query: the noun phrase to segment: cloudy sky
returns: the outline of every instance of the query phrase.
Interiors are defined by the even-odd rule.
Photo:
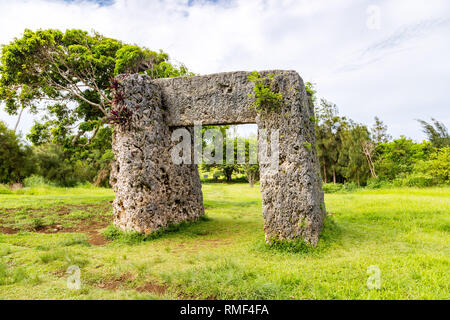
[[[415,119],[428,119],[434,116],[450,128],[450,0],[294,0],[290,1],[270,0],[220,0],[216,1],[184,0],[108,0],[96,1],[28,0],[0,0],[0,43],[7,43],[22,33],[25,28],[78,28],[97,31],[105,35],[153,49],[162,49],[170,54],[173,60],[185,63],[192,71],[202,74],[240,70],[291,69],[297,70],[304,80],[316,83],[319,96],[336,103],[341,113],[359,122],[372,124],[374,116],[378,116],[388,124],[390,133],[396,138],[402,134],[420,141],[425,137]],[[33,118],[27,114],[19,129],[25,134],[32,124]],[[0,111],[0,118],[13,127],[15,119]]]

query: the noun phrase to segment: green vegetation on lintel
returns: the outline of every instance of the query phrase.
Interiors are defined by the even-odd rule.
[[[250,96],[256,98],[253,106],[257,112],[263,112],[276,111],[280,109],[283,104],[283,97],[281,92],[274,92],[273,89],[274,74],[270,74],[264,77],[258,72],[254,70],[248,77],[249,81],[254,82],[253,94],[250,94]]]

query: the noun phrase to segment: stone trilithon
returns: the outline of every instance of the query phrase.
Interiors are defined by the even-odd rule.
[[[315,247],[326,215],[317,155],[315,151],[314,116],[313,106],[307,95],[302,79],[295,71],[262,71],[261,75],[276,74],[271,85],[282,93],[284,102],[280,110],[257,113],[252,106],[255,99],[248,95],[253,93],[254,84],[248,80],[249,72],[231,72],[201,76],[159,79],[153,80],[144,75],[119,76],[120,88],[126,106],[131,113],[131,117],[127,125],[115,127],[113,138],[113,149],[116,159],[112,169],[111,180],[116,196],[113,206],[115,224],[123,230],[136,231],[149,234],[167,226],[185,221],[194,221],[204,214],[203,199],[197,164],[174,164],[171,159],[171,150],[175,143],[171,139],[172,130],[183,127],[191,131],[195,123],[200,122],[205,125],[257,123],[259,132],[264,129],[267,133],[278,129],[279,149],[279,167],[273,171],[269,164],[260,164],[261,190],[266,241],[302,239]],[[263,134],[258,134],[259,146],[270,144]],[[263,148],[259,147],[260,158]]]

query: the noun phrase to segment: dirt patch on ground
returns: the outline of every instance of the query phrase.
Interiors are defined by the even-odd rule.
[[[28,231],[32,232],[49,234],[62,233],[85,233],[88,237],[88,242],[93,245],[105,245],[109,241],[102,235],[100,231],[110,224],[112,220],[110,216],[99,215],[94,217],[91,219],[69,219],[63,220],[59,223],[67,222],[67,221],[74,225],[73,227],[67,228],[60,224],[41,226]],[[53,211],[62,217],[69,214],[73,211],[78,210],[88,211],[99,210],[107,212],[111,207],[111,203],[109,202],[102,204],[88,204],[78,205],[58,206],[49,208],[35,209],[26,209],[29,217],[33,217],[33,213]],[[0,233],[7,234],[17,234],[20,230],[9,227],[0,227]],[[8,209],[7,214],[15,214],[16,212],[23,211],[23,209]]]
[[[168,288],[168,286],[158,284],[158,283],[149,282],[143,285],[135,289],[139,292],[144,293],[144,292],[157,294],[159,295],[163,295],[166,291]]]
[[[52,273],[59,278],[61,278],[67,276],[67,274],[66,270],[59,270],[52,272]]]
[[[35,231],[37,232],[42,233],[85,233],[88,237],[88,242],[93,245],[104,245],[109,242],[100,231],[110,224],[109,220],[106,219],[102,221],[93,221],[88,224],[81,223],[71,228],[64,228],[61,226],[47,226],[40,230]]]
[[[105,237],[105,236],[100,233],[96,232],[93,232],[89,234],[89,237],[88,242],[93,245],[100,246],[107,244],[109,242]]]
[[[111,279],[103,280],[99,283],[98,282],[97,287],[102,289],[109,290],[115,290],[121,287],[124,287],[130,281],[134,279],[134,276],[130,273],[126,273],[119,276],[121,277]]]
[[[132,290],[133,289],[141,293],[150,293],[160,295],[164,294],[168,288],[168,286],[164,285],[154,282],[148,282],[134,289],[129,283],[136,278],[130,273],[126,273],[118,277],[110,279],[105,279],[95,285],[101,289],[107,290],[128,289]]]
[[[9,235],[18,233],[19,231],[15,229],[6,227],[0,227],[0,233],[5,234],[9,234]]]

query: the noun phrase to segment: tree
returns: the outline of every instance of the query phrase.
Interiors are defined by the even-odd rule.
[[[244,163],[246,164],[242,165],[243,168],[245,172],[248,183],[249,181],[250,187],[253,187],[257,180],[258,181],[259,180],[260,170],[259,165],[257,164]]]
[[[417,120],[422,126],[424,132],[434,147],[439,148],[447,146],[450,146],[450,136],[446,127],[442,122],[440,122],[433,118],[431,118],[432,123],[429,123],[423,120]]]
[[[386,125],[377,117],[375,117],[375,122],[371,130],[371,135],[373,140],[376,144],[389,142],[388,141],[392,138],[387,132],[387,125]]]
[[[31,113],[44,112],[44,123],[36,122],[32,142],[48,140],[50,135],[55,143],[69,138],[74,145],[84,136],[92,138],[106,123],[111,107],[112,100],[110,84],[111,78],[120,73],[136,72],[144,72],[155,78],[175,76],[190,75],[185,66],[176,67],[170,64],[168,55],[162,51],[158,52],[132,45],[125,44],[117,40],[105,37],[97,33],[91,34],[85,31],[73,29],[64,32],[54,29],[33,31],[27,29],[21,38],[16,38],[9,44],[2,47],[0,71],[0,100],[6,103],[6,112],[12,115],[21,114],[24,109],[28,109]],[[44,135],[43,140],[39,133]]]
[[[333,179],[333,183],[336,183],[339,166],[338,160],[342,142],[341,139],[341,131],[345,129],[347,125],[345,118],[338,115],[338,111],[336,105],[329,102],[322,98],[320,105],[316,109],[316,114],[317,120],[315,129],[316,133],[316,142],[318,155],[324,182],[328,183],[328,174],[332,175]]]
[[[374,166],[373,156],[375,149],[375,145],[371,140],[367,139],[368,140],[363,140],[359,143],[361,143],[361,149],[366,158],[370,171],[372,177],[375,178],[377,177],[375,170],[375,164]]]
[[[19,137],[15,133],[13,130],[9,130],[5,124],[0,121],[0,183],[20,182],[34,171],[35,169],[32,157],[31,148],[22,144]]]
[[[387,143],[382,143],[377,146],[375,151],[377,160],[375,162],[375,166],[377,169],[378,175],[390,180],[392,180],[399,176],[411,173],[414,169],[414,164],[419,161],[428,159],[433,150],[432,144],[430,142],[416,143],[402,135],[400,138]]]
[[[254,163],[257,159],[258,141],[256,137],[245,139],[240,141],[244,143],[245,153],[245,163],[240,165],[244,172],[245,172],[246,178],[252,188],[256,182],[260,179],[260,168],[258,163]]]
[[[342,141],[342,152],[340,153],[339,162],[342,168],[345,178],[351,181],[356,182],[359,186],[367,180],[370,170],[367,159],[361,147],[370,140],[369,133],[366,126],[351,122],[348,130],[346,130],[341,133]]]
[[[215,130],[222,135],[222,155],[226,156],[227,152],[227,144],[233,144],[233,157],[236,153],[236,145],[234,140],[230,140],[227,134],[227,130],[229,129],[229,126],[204,126],[202,129],[203,140],[202,142],[203,146],[203,150],[208,150],[214,157],[219,150],[216,150],[214,145],[205,136],[205,132],[208,130]],[[239,165],[234,161],[231,163],[227,163],[226,159],[223,158],[219,160],[219,163],[211,163],[205,158],[202,166],[205,171],[209,171],[213,168],[219,169],[225,177],[227,182],[231,182],[233,173],[239,169]]]

